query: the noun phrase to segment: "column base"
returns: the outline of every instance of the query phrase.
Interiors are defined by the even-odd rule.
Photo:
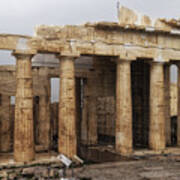
[[[120,153],[120,155],[124,156],[128,156],[132,155],[133,151],[131,148],[129,148],[121,147],[121,149],[117,149],[116,147],[116,152]]]

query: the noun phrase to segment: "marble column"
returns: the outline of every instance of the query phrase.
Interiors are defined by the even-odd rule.
[[[40,149],[44,151],[46,151],[50,149],[50,129],[51,125],[50,118],[50,99],[51,87],[49,75],[49,68],[47,67],[43,67],[45,68],[40,68],[38,71],[37,77],[38,79],[37,81],[41,82],[44,89],[45,90],[44,93],[39,96],[38,113],[36,129],[36,136],[37,144],[40,145],[41,148]]]
[[[66,56],[61,56],[60,59],[60,86],[59,107],[59,131],[58,136],[59,134],[58,141],[58,151],[63,154],[70,158],[74,158],[72,157],[77,154],[77,144],[76,123],[76,108],[75,87],[75,68],[74,64],[75,58],[73,57]]]
[[[165,106],[164,85],[165,87],[164,80],[164,68],[163,63],[159,62],[152,62],[151,66],[150,79],[150,118],[149,137],[149,146],[151,149],[157,151],[166,149],[165,148],[166,143],[165,132],[165,124],[166,120],[165,113]]]
[[[10,117],[10,96],[2,94],[0,96],[0,152],[9,152],[12,150],[11,144],[12,146],[11,137],[11,125],[12,123]]]
[[[32,72],[31,59],[33,55],[31,54],[27,54],[13,53],[13,54],[16,58],[16,93],[15,114],[14,135],[14,157],[15,161],[20,162],[27,162],[32,160],[35,158],[34,141],[33,119],[33,93],[32,76]]]
[[[38,135],[39,133],[38,140],[39,144],[43,146],[43,150],[49,150],[50,146],[50,99],[48,95],[44,96],[40,96],[39,101],[39,115],[38,124],[39,124],[38,128],[39,132]]]
[[[131,61],[119,59],[117,63],[117,68],[116,87],[116,151],[123,155],[130,155],[132,152],[133,147],[132,136],[132,106],[131,87]]]

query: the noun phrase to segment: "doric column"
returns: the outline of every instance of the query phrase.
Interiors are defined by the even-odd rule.
[[[166,143],[167,145],[171,145],[171,122],[170,107],[170,64],[165,64],[164,67],[164,83],[165,89],[164,87],[165,92],[164,90],[165,96],[165,117],[166,121],[165,126],[166,139]]]
[[[38,72],[37,77],[38,78],[37,82],[41,83],[42,88],[44,88],[44,93],[42,93],[39,97],[38,112],[37,125],[35,125],[36,129],[36,138],[37,142],[40,146],[42,150],[49,150],[50,146],[50,128],[51,124],[50,119],[50,86],[49,69],[48,67],[43,67],[45,68],[40,68]]]
[[[10,96],[2,94],[0,96],[0,152],[10,152],[11,150],[11,144],[12,146],[11,137],[11,126],[12,122],[11,124],[10,113]]]
[[[127,60],[123,60],[119,59],[117,63],[117,68],[116,87],[116,151],[122,154],[123,155],[128,155],[132,153],[132,126],[132,107],[131,88],[131,62]]]
[[[59,153],[61,153],[69,157],[69,158],[73,158],[73,156],[77,154],[77,149],[76,120],[76,109],[75,88],[75,74],[74,57],[65,56],[61,56],[60,59],[60,86],[59,107],[59,131],[58,136],[59,134],[58,145],[58,149]]]
[[[156,151],[165,149],[166,140],[165,139],[165,104],[164,97],[165,99],[164,92],[164,72],[163,63],[159,62],[154,62],[151,64],[150,81],[150,118],[149,137],[149,145],[151,149],[156,150]]]
[[[38,140],[39,144],[43,146],[43,150],[49,150],[50,144],[50,113],[49,115],[50,111],[50,101],[49,96],[45,95],[47,96],[40,96],[39,101],[39,117],[38,121],[39,127],[38,125],[39,130],[38,135],[39,133]]]
[[[34,143],[33,119],[33,93],[32,78],[32,74],[31,59],[33,55],[31,54],[27,54],[13,53],[17,60],[16,61],[16,93],[15,114],[14,135],[14,159],[19,162],[27,162],[32,160],[35,158]]]
[[[177,114],[178,112],[177,125],[177,145],[180,146],[180,64],[177,64],[178,68],[178,93],[177,98],[178,96],[178,105],[177,112],[178,110]]]

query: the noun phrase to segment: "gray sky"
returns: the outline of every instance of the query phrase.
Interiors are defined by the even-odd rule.
[[[1,0],[0,11],[0,33],[7,33],[18,34],[33,35],[34,27],[41,24],[54,25],[77,24],[82,24],[86,22],[105,21],[117,21],[117,0]],[[175,17],[180,17],[180,0],[119,0],[121,5],[123,5],[133,9],[135,9],[144,14],[146,14],[152,17],[166,17],[170,18]],[[14,57],[10,56],[10,52],[1,51],[0,58],[0,64],[15,64]]]
[[[73,24],[79,24],[84,23],[88,21],[92,22],[97,21],[117,21],[117,11],[116,4],[118,0],[1,0],[0,13],[0,33],[16,33],[23,34],[32,35],[34,27],[39,24],[46,24],[50,25],[52,24],[56,25]],[[124,0],[119,0],[121,4],[126,6],[137,10],[153,17],[176,17],[180,16],[179,10],[180,6],[180,0]]]

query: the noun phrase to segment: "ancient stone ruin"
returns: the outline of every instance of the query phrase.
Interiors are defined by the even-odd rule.
[[[146,149],[150,151],[164,153],[172,143],[172,129],[171,116],[178,116],[177,124],[175,125],[174,136],[177,137],[176,146],[180,145],[180,79],[178,82],[178,95],[172,95],[173,102],[170,101],[170,65],[175,64],[180,69],[180,21],[174,19],[170,20],[160,19],[153,20],[147,16],[141,15],[122,6],[119,11],[119,23],[103,22],[92,23],[76,26],[47,26],[43,25],[36,28],[35,35],[31,37],[19,35],[0,34],[0,49],[12,51],[12,55],[16,58],[16,66],[0,66],[0,75],[0,156],[1,162],[8,162],[11,158],[16,162],[30,162],[37,159],[37,154],[41,152],[49,152],[54,151],[58,154],[63,154],[73,160],[75,155],[79,155],[82,146],[88,147],[97,146],[103,143],[111,144],[115,153],[125,156],[131,155],[138,149]],[[60,77],[59,104],[51,104],[51,85],[50,80],[54,77]],[[15,106],[10,104],[10,96],[15,96]]]

